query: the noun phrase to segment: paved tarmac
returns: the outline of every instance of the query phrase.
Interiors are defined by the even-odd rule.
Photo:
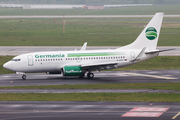
[[[0,55],[5,56],[7,55],[14,56],[26,53],[34,52],[51,51],[59,51],[76,50],[74,49],[80,50],[82,46],[62,46],[64,47],[58,46],[0,46]],[[159,56],[180,56],[180,47],[178,46],[159,46],[156,48],[160,50],[167,49],[174,49],[174,50],[163,52],[161,52]],[[87,46],[87,50],[91,50],[108,49],[115,49],[121,46]]]
[[[109,119],[118,120],[165,120],[180,120],[180,103],[165,103],[157,102],[159,103],[141,102],[80,102],[82,101],[75,102],[45,101],[0,101],[0,119],[5,120],[39,120],[50,119],[57,120],[61,119],[66,120],[102,120],[111,120]],[[80,79],[76,77],[63,77],[59,75],[32,74],[27,74],[27,80],[21,80],[21,75],[9,74],[4,74],[0,75],[0,86],[8,86],[31,85],[42,85],[73,84],[87,84],[110,83],[136,83],[169,82],[180,82],[180,69],[175,70],[149,70],[129,71],[125,71],[99,72],[95,73],[95,78],[91,79],[83,78],[85,79]],[[153,93],[155,92],[170,93],[168,92],[178,93],[177,91],[161,90],[154,91],[149,89],[137,90],[132,90],[130,89],[125,91],[121,90],[81,90],[81,92],[141,92]],[[49,90],[49,92],[54,93],[80,92],[77,88],[76,90],[62,90],[64,91]],[[21,89],[18,91],[33,92],[37,91],[37,89],[29,90],[31,91]],[[1,90],[1,92],[10,92],[14,91],[9,89],[10,90]],[[48,90],[42,90],[38,93],[47,93]]]
[[[98,72],[94,72],[95,77],[92,79],[85,78],[81,79],[77,77],[64,77],[61,75],[56,75],[36,74],[27,74],[27,78],[26,80],[22,80],[21,75],[11,74],[0,74],[0,86],[19,86],[38,85],[54,85],[73,84],[94,84],[113,83],[152,83],[171,82],[180,82],[180,69],[173,69],[171,70],[144,70],[124,71],[108,71]]]
[[[165,103],[160,102],[152,103],[152,107],[149,102],[68,102],[52,101],[48,102],[40,101],[0,101],[0,119],[5,120],[58,120],[62,119],[63,120],[133,120],[172,120],[170,119],[179,120],[180,118],[180,103]]]

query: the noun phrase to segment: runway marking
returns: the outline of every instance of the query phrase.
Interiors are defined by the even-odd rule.
[[[128,112],[125,114],[121,116],[123,117],[158,117],[164,113],[162,112]]]
[[[147,107],[136,107],[133,109],[129,111],[147,111],[160,112],[164,112],[168,110],[170,108],[161,108],[153,107],[155,108]]]
[[[180,114],[180,112],[179,112],[171,119],[176,119]]]
[[[8,78],[12,76],[10,76],[3,76],[1,77]]]
[[[158,117],[168,110],[170,108],[165,108],[151,107],[136,107],[132,109],[131,108],[130,112],[128,112],[122,115],[121,117]]]
[[[123,115],[120,117],[158,117],[164,113],[162,112],[128,112]]]
[[[142,76],[155,78],[164,79],[176,79],[178,78],[171,77],[167,77],[154,75],[141,74],[137,73],[123,73],[126,74],[138,76]]]

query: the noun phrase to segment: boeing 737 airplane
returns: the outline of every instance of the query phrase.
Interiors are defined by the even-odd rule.
[[[86,72],[88,78],[93,78],[94,76],[93,72],[92,71],[118,68],[131,65],[151,58],[158,56],[159,52],[167,51],[171,49],[165,50],[158,50],[156,49],[159,36],[164,13],[156,13],[149,23],[148,24],[134,42],[126,46],[111,50],[110,49],[104,50],[86,50],[86,47],[87,43],[84,44],[80,51],[76,50],[77,51],[58,51],[40,52],[30,53],[19,55],[15,57],[10,61],[4,64],[3,67],[12,71],[15,71],[17,75],[18,74],[22,74],[22,79],[26,79],[26,74],[24,73],[46,72],[50,74],[61,74],[64,76],[75,76],[84,77]]]

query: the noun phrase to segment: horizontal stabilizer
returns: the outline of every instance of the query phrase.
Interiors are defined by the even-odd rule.
[[[145,52],[145,54],[150,54],[162,52],[167,51],[174,50],[176,49],[166,49],[164,50],[156,50]]]

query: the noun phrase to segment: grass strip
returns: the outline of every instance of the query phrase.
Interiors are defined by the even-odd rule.
[[[35,86],[14,86],[0,87],[0,89],[145,89],[162,90],[176,90],[180,91],[180,82],[178,83],[119,83],[113,84],[115,83],[111,84],[85,84],[69,85],[51,85]]]
[[[147,102],[151,102],[149,101],[156,102],[180,102],[180,99],[179,94],[173,93],[134,93],[61,93],[63,94],[55,93],[0,93],[0,101],[130,101]]]
[[[58,17],[57,21],[53,21],[53,18],[21,19],[0,19],[0,46],[81,46],[84,42],[88,42],[88,46],[123,46],[132,43],[138,36],[150,20],[152,18],[66,18],[66,31],[67,32],[63,33],[63,19]],[[167,18],[165,17],[163,22],[158,44],[160,46],[180,46],[180,42],[178,38],[180,38],[180,29],[179,18]],[[150,12],[148,10],[145,14]],[[122,13],[119,10],[118,13]],[[1,14],[1,8],[0,11]],[[155,14],[155,12],[152,13]],[[13,13],[14,15],[14,10]]]

